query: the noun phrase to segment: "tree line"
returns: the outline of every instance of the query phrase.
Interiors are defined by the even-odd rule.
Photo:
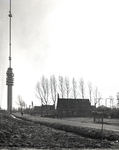
[[[100,102],[102,98],[101,95],[100,91],[99,91],[97,86],[93,86],[92,82],[85,83],[83,78],[80,78],[78,82],[74,77],[72,79],[68,79],[70,78],[66,76],[65,77],[61,76],[60,75],[57,79],[55,75],[51,75],[50,78],[48,78],[43,75],[42,77],[41,75],[40,81],[37,82],[35,88],[35,93],[36,97],[40,100],[41,104],[46,105],[47,105],[52,101],[55,106],[57,99],[57,94],[61,95],[60,96],[60,98],[72,98],[76,99],[80,98],[85,99],[85,98],[89,99],[91,104],[95,106],[100,106]],[[23,99],[21,95],[18,95],[17,99],[16,104],[22,108],[26,108],[27,106],[27,105]],[[110,109],[113,105],[114,98],[111,96],[110,96],[106,99],[107,102],[107,99],[110,100]]]
[[[88,98],[90,101],[90,103],[94,102],[95,107],[97,103],[100,102],[101,96],[100,91],[99,93],[98,87],[93,87],[92,83],[90,82],[87,83],[87,86],[86,85],[83,78],[80,78],[79,81],[75,81],[77,80],[73,77],[71,81],[69,78],[70,77],[64,76],[66,77],[60,76],[56,79],[55,75],[51,75],[49,79],[43,75],[37,83],[35,87],[35,94],[37,98],[42,102],[40,103],[46,106],[51,99],[54,105],[55,105],[57,98],[57,93],[59,93],[60,97],[63,98],[72,98],[76,99],[77,98],[81,98],[83,99]],[[88,89],[88,90],[86,90],[86,86]],[[88,91],[88,93],[86,92]]]

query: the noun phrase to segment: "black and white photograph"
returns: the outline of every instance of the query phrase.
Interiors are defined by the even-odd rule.
[[[5,150],[35,150],[48,149],[58,150],[87,149],[119,149],[119,1],[117,0],[0,0],[0,149]]]

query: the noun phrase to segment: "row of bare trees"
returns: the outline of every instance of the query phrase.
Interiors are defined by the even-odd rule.
[[[51,98],[54,104],[55,104],[56,100],[57,92],[57,84],[55,76],[54,75],[50,77],[50,81],[44,76],[42,76],[40,81],[38,81],[35,88],[36,92],[35,93],[37,98],[41,100],[41,104],[47,105],[48,103],[49,97]]]
[[[41,102],[41,104],[47,105],[50,99],[51,100],[52,100],[54,104],[56,103],[57,93],[59,93],[61,98],[72,98],[77,99],[75,98],[80,98],[84,99],[85,98],[89,98],[91,103],[92,103],[92,100],[94,100],[94,105],[96,105],[99,101],[101,98],[101,94],[99,92],[97,87],[93,87],[91,82],[88,82],[88,87],[87,85],[88,91],[86,88],[83,78],[80,78],[79,81],[79,85],[78,82],[74,79],[76,78],[72,78],[72,82],[70,86],[70,81],[68,77],[59,76],[58,81],[55,76],[55,75],[50,76],[50,79],[47,78],[43,75],[40,80],[41,81],[38,81],[35,88],[35,92],[36,96]],[[87,90],[88,92],[88,94],[87,95]]]

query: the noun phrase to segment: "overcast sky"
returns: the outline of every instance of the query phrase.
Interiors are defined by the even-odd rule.
[[[36,105],[41,104],[34,94],[36,82],[39,81],[41,76],[44,75],[48,77],[53,74],[58,77],[59,75],[68,76],[71,81],[74,76],[78,83],[80,78],[83,77],[86,85],[90,80],[94,86],[97,86],[102,95],[103,98],[107,98],[111,95],[116,99],[116,94],[119,90],[119,57],[118,53],[119,49],[119,1],[107,0],[12,0],[12,67],[15,75],[14,79],[13,94],[13,106],[15,106],[15,102],[17,99],[17,95],[21,95],[25,101],[30,105],[32,100]],[[0,0],[0,95],[0,100],[2,100],[2,107],[6,108],[7,101],[6,72],[8,67],[9,43],[9,19],[8,15],[9,11],[9,0]]]

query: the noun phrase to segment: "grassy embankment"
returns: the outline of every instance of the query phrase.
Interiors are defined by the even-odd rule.
[[[21,116],[16,115],[16,117],[17,117],[24,120],[30,121],[43,125],[56,129],[61,130],[68,132],[70,132],[78,134],[85,137],[96,139],[105,139],[111,141],[119,141],[119,132],[115,132],[110,130],[111,131],[105,130],[104,129],[102,133],[101,129],[90,128],[86,127],[77,126],[69,125],[62,124],[58,122],[59,123],[53,123],[53,121],[50,121],[48,118],[48,121],[42,120],[38,119],[40,120],[33,120],[27,117]]]
[[[61,130],[66,130],[66,126],[57,124],[46,124],[43,122],[39,124],[38,122],[37,124],[35,123],[16,119],[10,116],[10,114],[4,111],[0,112],[0,148],[20,147],[35,148],[45,149],[48,148],[52,149],[69,148],[73,149],[78,148],[117,148],[119,145],[118,145],[113,142],[112,142],[105,140],[97,140],[83,137],[77,134],[66,132]],[[69,131],[73,131],[73,126],[72,128],[67,127],[69,128]],[[53,128],[61,129],[59,130],[57,130]],[[46,125],[48,126],[43,126]],[[51,125],[51,129],[50,127]]]

